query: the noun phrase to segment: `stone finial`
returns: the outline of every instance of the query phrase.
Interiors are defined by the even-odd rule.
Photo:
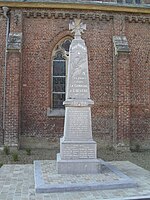
[[[81,19],[76,19],[70,23],[69,26],[69,30],[73,30],[70,32],[74,32],[75,34],[75,39],[81,39],[81,33],[85,32],[83,31],[86,30],[86,24],[83,24],[81,21]]]

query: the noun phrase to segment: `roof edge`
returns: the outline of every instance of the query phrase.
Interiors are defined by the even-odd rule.
[[[86,2],[82,3],[76,2],[78,3],[72,2],[73,3],[69,2],[54,2],[24,2],[0,1],[0,7],[6,6],[12,8],[41,8],[64,9],[69,9],[88,10],[95,10],[110,12],[120,12],[137,13],[150,14],[150,6],[144,5],[139,6],[133,5],[124,5],[105,3],[91,3]]]

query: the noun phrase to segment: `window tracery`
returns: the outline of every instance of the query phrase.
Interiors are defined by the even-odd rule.
[[[53,87],[52,94],[52,108],[55,109],[62,109],[64,108],[63,103],[64,100],[65,102],[65,97],[66,81],[67,67],[68,63],[69,49],[71,42],[72,39],[70,38],[66,38],[57,45],[54,51],[52,62],[52,83]]]

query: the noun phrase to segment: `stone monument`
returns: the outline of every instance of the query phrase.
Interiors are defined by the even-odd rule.
[[[60,152],[57,156],[57,165],[58,173],[63,174],[76,174],[99,173],[101,168],[100,163],[97,158],[97,146],[95,140],[94,142],[92,136],[91,113],[91,107],[94,103],[90,98],[89,80],[88,69],[88,64],[87,49],[84,41],[81,37],[81,33],[86,29],[86,25],[82,23],[80,19],[76,19],[71,23],[69,24],[69,28],[75,35],[73,40],[70,46],[69,55],[69,61],[67,82],[66,95],[66,100],[64,101],[65,109],[65,113],[64,136],[60,140]]]

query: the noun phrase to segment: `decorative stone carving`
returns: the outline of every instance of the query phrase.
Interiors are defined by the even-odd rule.
[[[66,12],[49,12],[31,11],[26,11],[25,10],[24,15],[29,18],[31,17],[38,18],[36,17],[47,18],[52,18],[52,17],[56,19],[59,18],[65,19],[66,18],[72,19],[74,18],[83,19],[88,20],[86,19],[98,20],[103,21],[101,20],[109,21],[113,19],[114,19],[114,15],[110,14],[104,13],[100,11],[97,13],[88,13],[77,12],[79,13],[69,12],[70,13]],[[126,21],[138,23],[150,23],[150,17],[138,16],[135,15],[133,16],[124,15]]]
[[[125,16],[125,20],[131,23],[142,23],[140,22],[145,23],[150,23],[150,17],[146,17],[142,16],[143,17],[139,16]]]
[[[81,39],[81,33],[84,33],[84,30],[86,30],[86,24],[83,24],[80,19],[75,19],[75,21],[72,21],[69,25],[69,30],[72,30],[72,34],[74,31],[75,35],[75,39]]]
[[[15,12],[14,15],[14,21],[16,25],[16,26],[21,22],[21,18],[22,16],[20,12]]]
[[[85,13],[77,12],[76,13],[72,12],[46,12],[34,11],[36,12],[32,11],[25,11],[24,14],[27,18],[33,17],[34,18],[40,17],[43,18],[52,18],[52,17],[56,19],[58,18],[62,18],[63,19],[68,18],[72,20],[74,18],[81,19],[85,19],[85,20],[89,19],[96,20],[104,20],[108,21],[112,19],[113,19],[113,15],[108,14],[99,12],[100,13],[87,13],[89,14]]]

